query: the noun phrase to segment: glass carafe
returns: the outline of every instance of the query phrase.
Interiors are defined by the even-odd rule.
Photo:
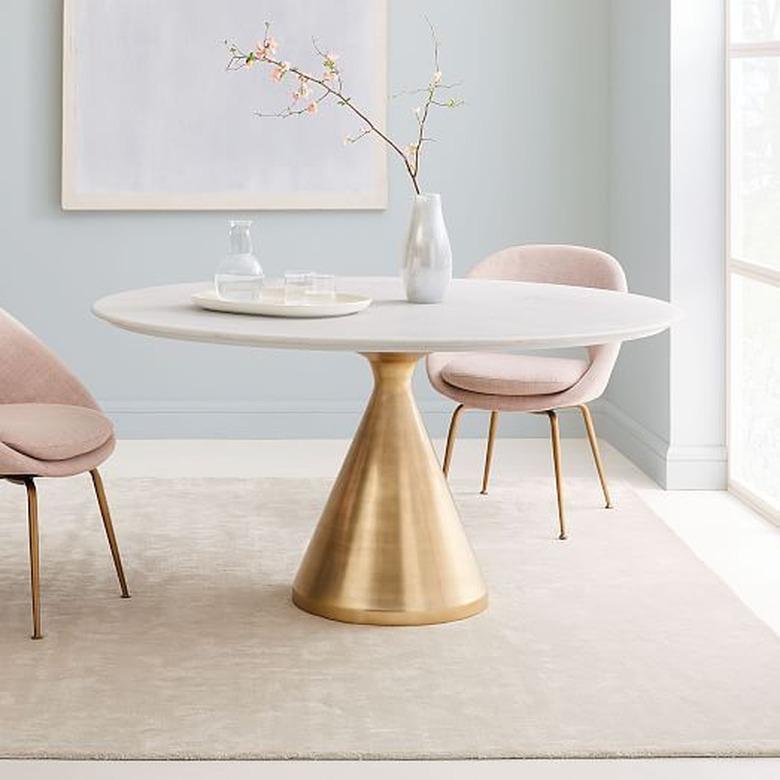
[[[237,301],[254,301],[260,297],[264,282],[264,274],[261,266],[253,251],[252,239],[250,229],[253,222],[246,220],[232,220],[230,224],[229,241],[229,252],[220,263],[215,274],[215,286],[218,296],[224,300]]]

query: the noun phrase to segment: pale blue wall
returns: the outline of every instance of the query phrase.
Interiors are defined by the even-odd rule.
[[[0,304],[26,322],[76,370],[117,420],[121,435],[148,437],[193,436],[344,436],[350,434],[369,387],[368,372],[355,356],[268,352],[160,341],[120,332],[92,318],[89,307],[96,297],[122,289],[209,277],[224,244],[226,215],[217,213],[63,213],[59,207],[60,167],[61,3],[57,0],[21,0],[3,4],[0,40],[6,65],[2,72],[4,114],[0,126],[0,234],[3,244]],[[429,71],[429,44],[424,12],[436,23],[443,46],[443,67],[451,77],[463,76],[467,107],[437,123],[428,169],[428,187],[442,192],[459,273],[494,249],[520,242],[571,242],[606,247],[608,236],[608,2],[600,0],[474,0],[470,2],[390,0],[390,90],[416,84]],[[341,274],[395,274],[409,208],[409,188],[395,164],[391,165],[390,206],[384,213],[257,213],[256,234],[268,271],[304,264]],[[422,407],[441,412],[428,416],[434,432],[442,431],[445,405],[421,384]],[[411,130],[411,113],[391,111],[392,130]],[[516,432],[535,422],[519,417],[503,430]]]
[[[610,179],[609,250],[619,258],[626,272],[631,291],[669,300],[670,281],[670,0],[612,0],[610,24]],[[625,344],[606,396],[623,412],[640,425],[665,441],[669,439],[669,336],[665,335]]]

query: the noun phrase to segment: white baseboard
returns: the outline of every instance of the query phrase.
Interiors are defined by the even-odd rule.
[[[324,400],[243,402],[179,401],[105,401],[100,404],[114,422],[119,437],[130,439],[318,439],[347,439],[353,436],[365,407],[365,401]],[[531,415],[509,414],[502,416],[499,426],[499,437],[536,437],[549,435],[545,421]],[[445,399],[423,399],[418,404],[430,434],[436,438],[444,436],[455,404]],[[485,437],[487,430],[487,412],[473,412],[464,416],[459,433],[464,437]],[[561,421],[563,435],[582,436],[582,430],[577,420],[565,418]]]
[[[643,426],[610,401],[602,398],[592,406],[597,416],[600,435],[608,441],[666,489],[675,490],[697,489],[702,490],[725,490],[727,486],[727,454],[725,446],[701,446],[671,445],[665,440]]]
[[[712,490],[727,490],[727,451],[725,446],[671,446],[667,455],[667,477],[664,487],[671,490],[685,490],[689,489]]]
[[[666,477],[666,454],[668,450],[668,443],[641,425],[607,399],[600,399],[591,405],[596,418],[597,429],[600,436],[608,441],[658,483],[664,486]]]
[[[113,421],[120,438],[161,439],[243,439],[348,438],[354,432],[363,407],[357,402],[329,400],[241,402],[177,401],[107,401],[100,404]]]

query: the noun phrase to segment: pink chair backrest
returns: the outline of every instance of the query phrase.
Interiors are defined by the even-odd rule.
[[[627,291],[626,277],[618,261],[609,254],[595,249],[565,245],[527,245],[508,248],[498,252],[479,263],[468,272],[468,277],[570,285],[614,290],[623,292]]]
[[[626,292],[627,284],[623,269],[615,258],[601,250],[569,245],[525,245],[513,247],[500,251],[477,264],[467,275],[472,278],[495,279],[579,286]],[[590,398],[595,398],[602,394],[608,383],[620,350],[620,343],[589,346],[587,351],[591,367],[573,389],[575,393],[584,393]],[[568,391],[561,395],[561,402],[566,403]]]
[[[91,395],[55,354],[20,323],[5,311],[0,308],[0,404],[21,403],[46,403],[71,405],[99,409],[98,405]]]

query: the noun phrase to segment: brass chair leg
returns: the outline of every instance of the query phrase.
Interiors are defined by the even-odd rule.
[[[499,412],[493,411],[490,415],[489,431],[487,445],[481,493],[483,495],[487,495],[489,478],[492,462],[498,418]]]
[[[460,404],[455,409],[452,416],[448,432],[443,465],[443,472],[446,478],[449,473],[455,441],[457,434],[461,413],[464,411],[464,405]]]
[[[122,598],[130,598],[122,564],[119,550],[111,519],[108,503],[106,497],[102,479],[97,468],[90,471],[105,530],[115,567],[121,589]]]
[[[547,412],[550,421],[553,461],[555,474],[559,523],[560,530],[559,539],[564,541],[567,537],[565,519],[563,482],[563,477],[561,465],[561,456],[560,433],[557,413],[553,410]]]
[[[28,477],[24,479],[27,494],[30,566],[31,580],[31,593],[33,624],[33,630],[32,639],[42,639],[41,620],[40,587],[40,564],[37,492],[33,478]]]
[[[605,500],[605,506],[608,510],[613,507],[608,488],[595,430],[590,410],[586,404],[581,404],[579,408],[581,412],[586,429],[592,453],[598,474]]]

